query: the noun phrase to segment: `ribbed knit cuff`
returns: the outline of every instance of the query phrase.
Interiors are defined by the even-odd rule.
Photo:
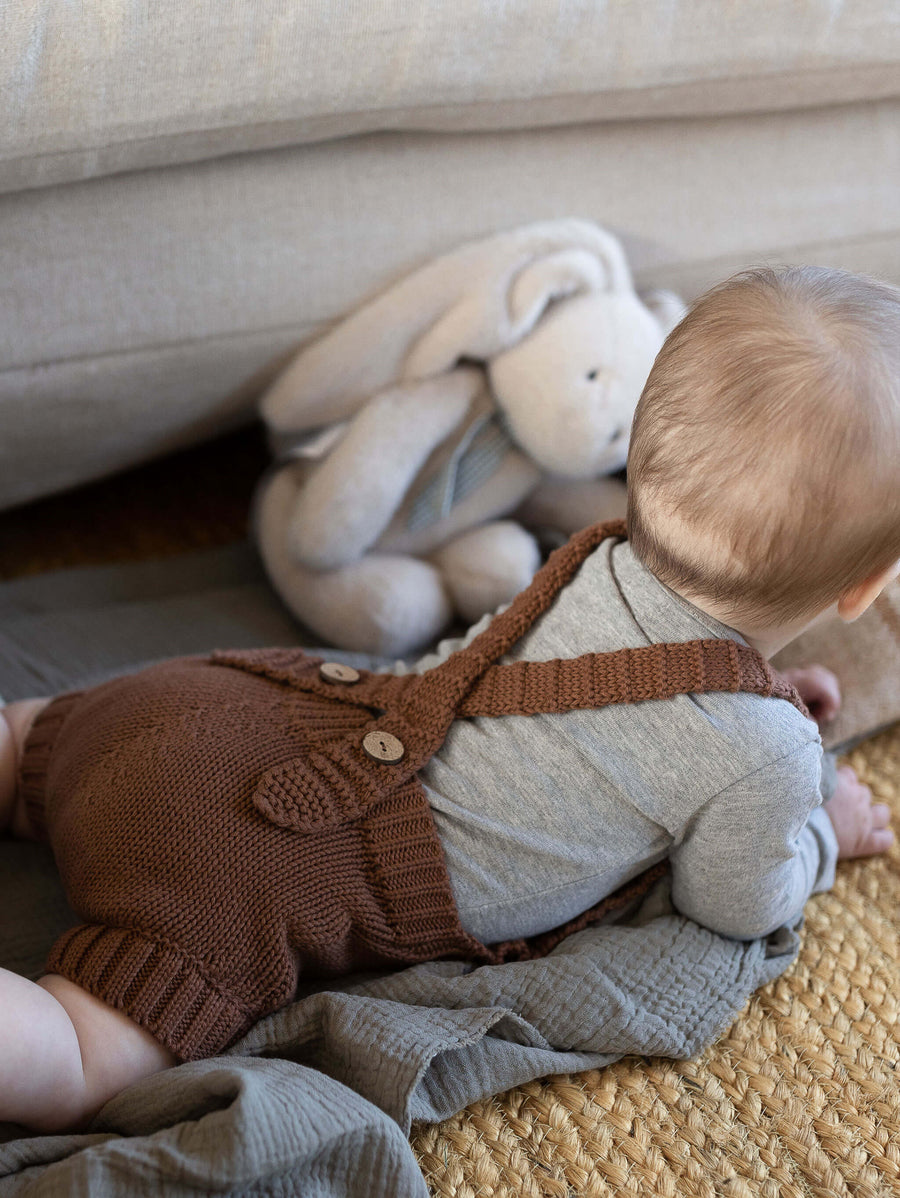
[[[28,819],[36,838],[47,839],[44,812],[45,783],[47,770],[56,736],[72,708],[83,692],[71,692],[54,699],[36,715],[27,735],[17,772],[17,789],[24,798]]]
[[[196,965],[168,946],[157,944],[135,933],[93,925],[80,925],[66,932],[54,945],[47,962],[47,971],[63,976],[124,1013],[153,1034],[181,1060],[191,1060],[213,1056],[246,1031],[264,1012],[250,1012],[210,981]]]

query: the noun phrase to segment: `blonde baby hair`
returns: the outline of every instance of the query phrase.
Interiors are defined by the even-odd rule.
[[[635,415],[628,461],[628,529],[633,551],[662,582],[696,600],[712,602],[730,620],[772,626],[817,613],[854,586],[900,560],[900,289],[874,279],[818,266],[758,267],[734,276],[702,295],[667,339],[653,365]]]

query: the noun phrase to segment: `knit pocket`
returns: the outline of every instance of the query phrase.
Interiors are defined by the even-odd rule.
[[[361,817],[372,804],[382,798],[409,774],[398,776],[366,758],[356,745],[345,740],[337,741],[271,768],[262,775],[253,795],[253,804],[272,824],[306,833],[316,832],[343,825]]]

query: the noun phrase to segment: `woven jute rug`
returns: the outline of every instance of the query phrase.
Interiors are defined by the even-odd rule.
[[[545,1079],[475,1104],[441,1124],[416,1127],[411,1141],[434,1198],[642,1198],[655,1194],[667,1198],[798,1198],[844,1196],[875,1198],[900,1194],[900,851],[896,846],[882,858],[839,863],[835,889],[808,902],[801,954],[787,974],[754,995],[736,1023],[699,1061],[628,1058],[604,1070]],[[845,759],[900,821],[900,724],[857,746]]]
[[[602,1071],[548,1078],[477,1103],[442,1124],[415,1127],[411,1141],[434,1198],[645,1198],[756,1198],[879,1198],[900,1194],[900,934],[900,849],[877,859],[839,863],[835,889],[808,902],[801,956],[783,977],[752,996],[740,1019],[697,1061],[628,1058]],[[0,515],[0,577],[113,560],[129,560],[221,544],[245,534],[248,499],[267,458],[259,430],[240,434],[92,487]],[[845,679],[852,671],[879,684],[858,689],[863,701],[842,712],[834,743],[883,722],[878,714],[897,706],[900,662],[900,593],[882,599],[869,624],[837,647],[804,646]],[[880,800],[893,806],[895,827],[900,827],[900,723],[862,742],[845,757]]]

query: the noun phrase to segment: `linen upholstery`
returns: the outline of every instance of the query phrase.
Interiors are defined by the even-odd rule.
[[[689,297],[750,261],[799,260],[842,266],[900,282],[896,197],[900,188],[900,102],[890,100],[835,108],[713,118],[592,124],[577,127],[457,135],[381,134],[0,196],[0,505],[5,506],[94,478],[235,426],[251,417],[255,396],[287,352],[370,294],[424,261],[464,241],[535,219],[575,215],[594,219],[622,235],[639,285],[669,286]]]
[[[466,130],[515,128],[636,118],[711,115],[826,104],[899,95],[900,22],[890,0],[864,0],[836,6],[826,0],[800,5],[764,2],[721,5],[712,0],[646,0],[640,4],[607,4],[584,0],[528,0],[511,5],[489,0],[454,0],[453,4],[407,0],[368,4],[313,0],[297,5],[208,0],[188,6],[169,0],[149,6],[109,0],[88,7],[52,0],[42,5],[10,5],[4,15],[4,36],[0,51],[0,89],[13,99],[1,112],[0,189],[11,190],[219,156],[225,153],[300,144],[384,129]]]
[[[253,6],[247,0],[138,6],[112,0],[85,7],[49,0],[41,5],[7,5],[0,52],[0,498],[5,507],[109,473],[248,421],[256,397],[286,353],[377,289],[460,242],[543,218],[578,216],[596,220],[623,237],[640,285],[671,286],[687,298],[748,261],[794,259],[837,265],[900,281],[900,243],[895,212],[900,176],[900,17],[890,0],[724,5],[705,0],[641,3],[461,0],[451,5],[400,0]]]

